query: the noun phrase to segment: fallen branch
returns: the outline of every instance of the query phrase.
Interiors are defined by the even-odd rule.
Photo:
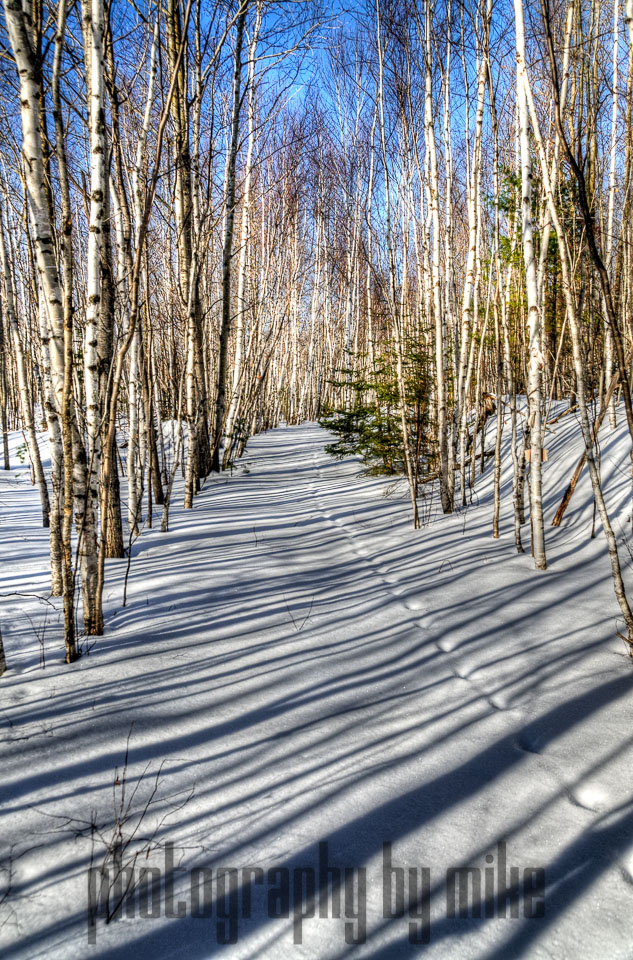
[[[557,423],[561,419],[570,413],[575,412],[578,408],[577,404],[570,407],[565,410],[552,419],[546,420],[546,426],[548,426]]]
[[[586,453],[583,453],[580,458],[554,518],[552,522],[552,526],[559,526],[571,499],[585,464],[586,460]],[[619,374],[617,371],[613,376],[593,428],[593,443],[597,441],[598,433],[608,409],[610,401],[619,383]],[[627,367],[630,362],[633,355],[633,348],[629,348],[626,359]]]

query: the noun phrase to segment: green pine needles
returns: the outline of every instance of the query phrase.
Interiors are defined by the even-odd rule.
[[[351,455],[359,456],[368,474],[397,475],[405,473],[400,404],[395,348],[391,347],[374,358],[373,367],[365,354],[350,354],[350,366],[337,371],[339,378],[330,382],[339,389],[340,404],[325,411],[319,420],[320,424],[335,435],[336,440],[325,447],[328,453],[339,460]],[[418,473],[427,469],[435,457],[432,425],[430,421],[430,361],[426,351],[417,341],[410,339],[403,346],[403,372],[405,387],[404,404],[415,468]]]

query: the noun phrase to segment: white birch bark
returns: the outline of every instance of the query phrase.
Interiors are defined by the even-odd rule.
[[[134,330],[129,350],[128,403],[128,445],[126,466],[128,489],[128,529],[131,537],[138,537],[142,505],[138,498],[142,497],[143,481],[142,476],[144,461],[140,452],[140,440],[142,433],[140,426],[141,416],[140,407],[143,403],[142,392],[140,388],[141,324],[139,318]],[[156,82],[158,62],[159,20],[157,15],[153,27],[149,64],[149,68],[143,120],[138,138],[132,175],[132,204],[135,246],[137,245],[143,216],[144,194],[142,182],[146,163],[146,145],[150,127]],[[141,283],[146,282],[145,271],[141,267]]]
[[[224,432],[226,392],[226,372],[228,345],[231,323],[232,252],[234,232],[236,179],[236,164],[239,135],[239,122],[241,106],[241,80],[243,39],[249,0],[242,0],[236,20],[236,35],[233,68],[232,113],[231,118],[230,141],[227,147],[227,160],[225,180],[225,210],[224,237],[222,261],[222,311],[216,391],[214,433],[212,455],[212,470],[220,473],[221,465],[220,447]]]
[[[525,45],[522,0],[514,0],[516,28],[517,90],[520,132],[522,197],[522,231],[528,313],[529,349],[528,399],[531,459],[530,466],[530,506],[532,537],[532,552],[536,569],[547,568],[542,503],[542,434],[541,387],[543,360],[541,349],[542,321],[538,291],[532,215],[532,177],[529,132],[529,115],[526,88]]]
[[[616,184],[617,135],[618,119],[618,65],[619,43],[619,0],[614,0],[613,50],[612,67],[613,74],[612,89],[612,112],[608,196],[607,231],[605,255],[605,265],[613,283],[613,268],[614,219]],[[612,333],[609,325],[605,325],[605,385],[609,384],[613,375],[614,363],[614,346]],[[617,423],[615,397],[614,395],[609,402],[609,423],[611,430],[615,429]],[[603,296],[603,306],[606,315],[606,307]]]
[[[261,27],[263,2],[258,0],[256,8],[256,18],[248,46],[247,105],[247,115],[248,137],[241,211],[240,246],[237,285],[237,310],[235,344],[232,384],[225,429],[225,444],[224,469],[228,464],[239,404],[243,372],[245,323],[248,307],[246,292],[246,272],[250,243],[251,192],[255,138],[256,133],[255,126],[256,90],[255,77],[257,46]]]
[[[444,333],[445,323],[443,311],[440,271],[440,251],[439,182],[433,111],[431,26],[432,8],[430,0],[425,0],[425,128],[429,173],[430,212],[433,233],[431,266],[432,271],[433,307],[435,326],[435,350],[436,392],[439,458],[440,496],[444,513],[453,512],[453,477],[449,472],[447,407]]]
[[[481,57],[478,65],[477,104],[475,120],[475,132],[468,184],[468,247],[462,305],[459,351],[457,395],[455,407],[455,424],[459,426],[460,470],[460,489],[462,505],[466,505],[465,468],[468,426],[468,396],[473,364],[473,352],[469,345],[477,318],[479,226],[480,173],[486,77],[487,69],[485,58]],[[466,109],[467,163],[469,140],[469,117]],[[491,1],[487,0],[485,16],[488,22],[491,15]],[[467,70],[465,62],[465,77]]]
[[[101,456],[100,443],[101,414],[100,407],[97,338],[101,301],[101,261],[107,184],[107,146],[106,139],[103,41],[105,24],[103,0],[91,0],[89,25],[83,39],[89,48],[85,51],[86,61],[90,61],[89,111],[90,151],[90,193],[88,247],[87,253],[86,322],[84,341],[84,381],[86,400],[87,457],[88,471],[87,483],[91,504],[90,519],[93,523],[98,506],[98,489]],[[91,575],[96,578],[96,558]]]

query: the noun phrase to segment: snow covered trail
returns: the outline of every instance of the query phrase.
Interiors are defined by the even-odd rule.
[[[633,946],[632,670],[613,633],[617,611],[602,540],[586,540],[592,511],[584,477],[562,528],[548,532],[550,571],[539,573],[513,551],[508,474],[504,474],[503,537],[490,538],[490,478],[479,481],[478,504],[413,532],[403,491],[382,478],[360,477],[356,461],[333,462],[322,450],[328,436],[314,424],[276,430],[251,441],[245,467],[208,483],[188,514],[174,503],[170,532],[146,531],[134,547],[126,608],[121,607],[125,561],[108,562],[105,635],[75,667],[60,664],[49,643],[46,670],[38,669],[39,646],[19,617],[23,602],[5,595],[0,611],[10,671],[0,681],[3,733],[1,753],[0,882],[12,887],[0,910],[0,949],[5,957],[38,957],[322,957],[551,958],[631,958]],[[125,867],[139,848],[134,877],[148,864],[162,882],[156,917],[144,917],[140,885],[133,915],[107,925],[100,916],[89,943],[88,868],[104,859],[124,785],[137,835],[122,857]],[[3,593],[40,591],[47,536],[38,527],[37,492],[14,484],[1,488],[2,522],[28,541],[29,563],[21,563],[17,547],[2,572]],[[546,475],[546,516],[551,519],[578,446],[564,420],[549,447],[560,463]],[[318,873],[326,842],[330,867],[346,868],[339,920]],[[212,870],[208,918],[194,917],[191,870]],[[403,917],[390,917],[401,880],[407,907],[414,879],[431,896],[427,921],[424,902]],[[288,870],[288,919],[272,917],[267,896],[283,882]],[[626,452],[614,442],[603,449],[603,471],[616,477]],[[481,916],[450,916],[465,881]],[[168,843],[175,844],[174,905],[170,900],[165,867]],[[501,876],[522,884],[515,899],[504,897]],[[217,867],[236,868],[236,900],[228,889],[233,875],[217,878]],[[615,509],[626,509],[626,480],[617,488]],[[538,892],[539,869],[545,870],[544,917]],[[161,843],[146,857],[146,837]],[[384,870],[388,850],[395,872]],[[193,874],[197,892],[205,875]]]

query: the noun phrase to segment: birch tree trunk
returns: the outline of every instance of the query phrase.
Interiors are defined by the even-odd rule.
[[[63,378],[62,398],[60,450],[71,451],[74,420],[73,373],[74,354],[73,347],[73,275],[74,269],[72,234],[72,215],[60,86],[61,82],[62,60],[65,38],[67,7],[66,0],[59,1],[51,91],[56,138],[56,154],[60,191],[62,227],[61,254],[63,297]],[[72,459],[69,454],[63,457],[63,517],[61,525],[61,540],[64,610],[64,629],[66,641],[67,658],[73,659],[75,647],[75,579],[71,544],[73,517],[74,495]],[[53,460],[53,489],[55,484],[55,464]]]
[[[400,309],[400,299],[397,288],[397,274],[392,232],[389,164],[386,141],[383,77],[384,73],[384,49],[382,35],[382,21],[380,9],[380,0],[376,0],[376,27],[378,54],[378,85],[377,89],[379,133],[384,170],[386,238],[389,277],[388,292],[388,299],[392,321],[396,352],[396,365],[399,399],[398,401],[402,434],[403,455],[412,506],[414,529],[419,528],[419,517],[417,499],[417,483],[412,461],[408,422],[407,423],[405,388],[403,372],[402,316]]]
[[[542,502],[542,434],[541,387],[543,360],[541,349],[542,323],[538,291],[536,264],[534,248],[532,209],[532,177],[529,134],[529,118],[525,74],[525,47],[522,0],[514,0],[516,29],[517,89],[521,159],[522,207],[522,231],[528,313],[529,346],[528,407],[528,422],[530,430],[530,507],[532,538],[532,553],[536,569],[547,569]]]
[[[466,505],[465,477],[468,429],[468,402],[473,363],[472,334],[478,319],[477,300],[479,268],[479,219],[481,144],[483,128],[484,102],[487,67],[485,57],[481,57],[478,69],[476,122],[470,174],[468,181],[468,246],[462,307],[458,368],[457,396],[454,415],[455,441],[459,435],[460,467],[460,489],[462,505]],[[487,0],[484,26],[486,30],[491,14],[491,2]],[[466,104],[466,130],[468,150],[469,108]],[[464,70],[467,79],[467,67],[465,61]]]
[[[225,205],[226,204],[224,239],[222,261],[222,311],[217,376],[213,443],[211,469],[215,472],[221,472],[221,458],[220,449],[225,426],[224,421],[226,393],[228,344],[231,326],[231,302],[232,252],[234,228],[236,185],[236,164],[239,141],[239,122],[241,103],[241,95],[242,45],[249,0],[242,0],[236,22],[232,103],[232,117],[226,177]]]
[[[63,296],[57,267],[48,199],[40,122],[40,91],[37,81],[37,69],[30,41],[25,12],[18,0],[4,0],[6,24],[19,76],[23,161],[33,243],[48,324],[51,372],[55,398],[55,405],[49,417],[49,431],[53,476],[67,475],[72,462],[70,446],[61,449],[61,434],[51,430],[51,416],[58,419],[60,411],[69,409],[64,400],[70,395],[64,378],[71,375],[65,368],[65,340]],[[74,631],[70,630],[65,616],[66,629],[65,634],[66,662],[73,662],[77,657]],[[64,442],[70,444],[69,431],[64,431]],[[69,591],[65,588],[65,602]]]
[[[431,24],[432,8],[430,0],[425,0],[425,129],[429,168],[430,210],[433,234],[432,241],[432,270],[433,308],[435,323],[436,396],[438,432],[440,494],[443,513],[451,513],[453,509],[454,477],[449,471],[447,406],[444,331],[445,325],[441,293],[440,259],[439,183],[433,111]]]
[[[105,25],[103,0],[91,0],[89,18],[84,36],[86,61],[90,63],[88,93],[88,118],[90,134],[90,195],[87,264],[87,301],[84,346],[84,381],[86,398],[87,462],[85,517],[79,552],[82,559],[82,591],[84,603],[84,621],[86,634],[103,634],[103,616],[97,593],[97,576],[98,572],[97,551],[96,518],[98,508],[101,455],[101,420],[98,353],[98,329],[101,312],[101,267],[106,197],[108,182],[106,165],[107,151],[106,139],[103,42]],[[86,20],[86,3],[83,14]]]
[[[249,249],[252,171],[255,140],[255,105],[256,98],[255,75],[257,45],[261,26],[262,12],[262,0],[258,0],[256,19],[249,45],[248,58],[248,143],[245,164],[243,192],[241,206],[241,226],[237,293],[237,314],[234,363],[230,402],[226,420],[225,439],[224,470],[228,466],[239,403],[243,370],[245,317],[247,312],[247,299],[245,295],[246,269]]]
[[[618,64],[619,42],[619,0],[614,0],[613,27],[613,47],[612,70],[613,74],[612,91],[612,108],[608,198],[606,257],[606,267],[613,283],[613,256],[616,177],[618,111]],[[613,375],[614,359],[613,333],[608,325],[605,331],[605,384],[609,383]],[[615,429],[617,422],[616,414],[615,397],[609,402],[609,423],[611,430]],[[603,297],[603,307],[606,315],[606,304]]]
[[[7,370],[9,355],[6,345],[6,338],[4,326],[3,312],[1,309],[1,299],[0,301],[0,417],[1,421],[0,425],[2,433],[3,463],[3,469],[6,471],[10,470],[10,462],[8,438],[8,383]]]

